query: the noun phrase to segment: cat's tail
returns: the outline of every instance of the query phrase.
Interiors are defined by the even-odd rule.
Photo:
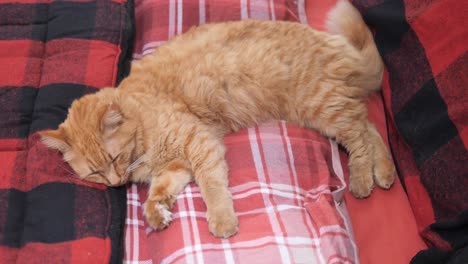
[[[380,90],[384,66],[376,46],[371,32],[364,21],[358,10],[347,0],[339,0],[335,7],[329,12],[326,27],[329,33],[342,35],[362,54],[362,63],[359,63],[361,68],[361,72],[364,72],[360,76],[353,80],[354,84],[359,86],[371,92]]]

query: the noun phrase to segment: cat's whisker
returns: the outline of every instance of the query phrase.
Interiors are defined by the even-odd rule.
[[[129,165],[125,172],[124,178],[125,177],[126,177],[133,171],[139,167],[144,161],[145,155],[143,155],[138,158],[132,163]]]
[[[128,167],[126,171],[128,173],[132,172],[134,170],[140,166],[141,162],[138,163]]]
[[[138,158],[137,160],[128,166],[127,171],[131,171],[135,169],[134,168],[138,167],[138,166],[141,162]]]

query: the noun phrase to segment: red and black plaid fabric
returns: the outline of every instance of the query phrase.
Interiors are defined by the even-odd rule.
[[[385,102],[389,115],[390,141],[399,172],[402,178],[423,236],[429,244],[435,247],[432,254],[425,252],[414,258],[415,263],[426,263],[452,261],[451,263],[468,263],[468,197],[467,193],[468,183],[468,92],[467,87],[468,56],[467,51],[468,31],[466,23],[467,2],[457,0],[427,1],[421,0],[354,0],[354,4],[362,11],[367,22],[376,28],[375,40],[387,67],[383,86]],[[422,259],[425,255],[430,257]]]
[[[0,5],[0,263],[97,263],[120,262],[122,258],[122,230],[125,214],[125,189],[108,189],[100,185],[87,184],[77,179],[70,168],[62,162],[60,154],[50,150],[40,143],[37,131],[56,127],[65,119],[69,105],[75,99],[85,94],[94,92],[101,87],[115,85],[125,74],[133,28],[133,9],[131,1],[121,0],[56,1],[50,0],[1,0]]]

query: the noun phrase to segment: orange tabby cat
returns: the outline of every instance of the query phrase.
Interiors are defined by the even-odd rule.
[[[238,231],[238,223],[228,186],[228,174],[223,137],[226,133],[253,126],[270,119],[283,119],[301,126],[314,129],[329,137],[334,138],[349,151],[350,191],[357,197],[369,196],[375,182],[380,187],[389,188],[394,180],[394,167],[384,142],[367,118],[366,99],[369,94],[378,90],[381,82],[383,66],[370,33],[358,12],[347,1],[341,1],[329,15],[329,33],[314,31],[306,25],[287,22],[248,21],[203,25],[169,41],[155,52],[133,63],[130,75],[115,89],[107,88],[73,102],[66,120],[55,130],[41,132],[44,144],[62,152],[64,158],[83,180],[117,186],[129,181],[150,183],[149,197],[144,206],[144,213],[150,225],[157,229],[164,229],[171,220],[171,210],[177,196],[192,179],[198,184],[207,208],[207,219],[210,231],[217,237],[229,237]]]

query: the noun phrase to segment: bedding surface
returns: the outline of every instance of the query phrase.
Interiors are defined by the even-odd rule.
[[[124,0],[68,1],[33,0],[0,1],[0,263],[118,263],[122,261],[123,226],[125,217],[125,188],[109,189],[104,186],[85,183],[77,179],[71,168],[64,163],[60,154],[45,147],[39,140],[38,131],[57,127],[66,117],[68,108],[73,100],[87,93],[91,93],[102,87],[115,85],[126,73],[125,66],[128,61],[128,43],[132,43],[132,2]]]

